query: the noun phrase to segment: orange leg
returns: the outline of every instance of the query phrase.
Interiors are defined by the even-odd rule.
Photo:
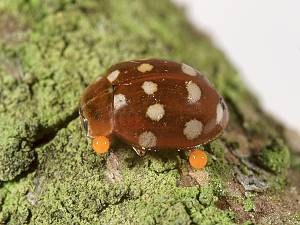
[[[192,150],[190,153],[189,157],[189,161],[191,166],[196,169],[203,169],[206,165],[208,160],[207,155],[204,150]]]

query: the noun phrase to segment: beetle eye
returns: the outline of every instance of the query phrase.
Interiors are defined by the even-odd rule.
[[[88,133],[88,121],[83,115],[82,110],[80,107],[79,112],[80,118],[82,126],[85,132]]]

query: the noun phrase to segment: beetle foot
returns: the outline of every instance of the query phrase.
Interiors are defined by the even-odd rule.
[[[132,146],[133,149],[137,154],[138,155],[141,157],[145,155],[146,154],[146,150],[140,147],[134,146]]]

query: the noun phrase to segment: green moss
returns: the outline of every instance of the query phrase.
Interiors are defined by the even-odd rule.
[[[1,163],[0,170],[0,179],[4,181],[10,180],[21,174],[22,172],[27,170],[34,159],[33,151],[31,149],[26,142],[20,141],[20,139],[14,138],[8,138],[4,143],[0,143],[0,148],[6,150],[0,152],[0,159]],[[11,160],[13,157],[14,161]]]
[[[293,219],[295,223],[295,224],[300,223],[300,212],[298,213],[297,213],[293,215]]]
[[[217,159],[223,161],[224,159],[224,147],[221,143],[220,140],[215,140],[208,144],[207,146],[207,150],[211,152],[216,158],[217,156]]]
[[[4,185],[0,190],[0,224],[5,224],[9,221],[10,224],[28,224],[31,214],[29,207],[29,203],[27,200],[27,193],[31,188],[31,184],[30,179],[23,178],[17,182],[9,182]],[[28,176],[32,179],[32,174]]]
[[[255,210],[255,205],[251,198],[252,197],[248,197],[244,200],[243,205],[243,207],[245,212],[250,212]]]
[[[202,205],[206,206],[213,205],[211,204],[217,200],[217,199],[216,195],[215,197],[214,189],[211,185],[207,186],[201,187],[198,199],[199,199],[199,201]]]
[[[290,153],[288,147],[284,144],[282,140],[278,139],[274,139],[271,144],[267,145],[265,148],[260,151],[257,157],[259,163],[267,169],[275,173],[280,173],[286,170],[290,163]]]
[[[152,157],[150,161],[149,162],[149,169],[158,173],[160,173],[171,170],[177,169],[178,167],[179,162],[177,157],[175,156],[179,155],[173,152],[159,152],[155,154],[155,153],[150,154]]]

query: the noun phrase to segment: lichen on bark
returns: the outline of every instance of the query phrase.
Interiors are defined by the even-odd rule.
[[[0,147],[0,223],[7,224],[193,224],[230,224],[247,222],[270,224],[299,221],[299,208],[296,204],[299,187],[286,186],[290,150],[283,140],[282,128],[263,112],[254,96],[250,94],[241,81],[237,72],[206,36],[192,29],[186,22],[182,13],[167,0],[156,2],[152,1],[66,0],[41,1],[37,0],[17,1],[2,0],[0,4],[0,125],[1,132]],[[92,152],[90,144],[81,129],[77,113],[79,98],[84,88],[111,65],[120,61],[147,57],[165,58],[187,63],[201,70],[214,84],[228,103],[231,115],[230,125],[222,137],[203,147],[209,153],[209,164],[204,170],[195,171],[188,165],[186,152],[154,152],[140,158],[125,143],[116,143],[109,154],[98,156]],[[282,201],[286,205],[275,222],[273,215],[279,211]],[[271,210],[260,207],[264,201]]]

